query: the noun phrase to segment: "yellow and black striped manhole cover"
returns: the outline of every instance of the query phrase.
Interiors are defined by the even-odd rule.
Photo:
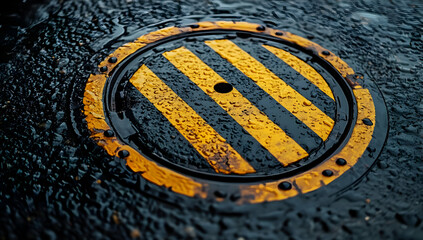
[[[361,177],[374,162],[386,136],[385,122],[387,117],[382,99],[342,60],[332,53],[316,44],[293,34],[252,23],[219,21],[215,22],[202,22],[180,27],[171,27],[151,32],[119,48],[100,64],[97,73],[91,75],[87,83],[84,96],[84,110],[91,135],[110,155],[126,159],[128,166],[154,184],[166,187],[177,193],[193,197],[213,198],[241,203],[255,203],[280,200],[317,190],[353,170],[354,174],[346,180],[349,185]]]

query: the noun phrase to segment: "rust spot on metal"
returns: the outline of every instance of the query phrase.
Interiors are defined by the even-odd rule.
[[[346,80],[352,88],[354,88],[359,87],[359,83],[356,81],[357,77],[358,76],[354,74],[350,74],[345,77]]]

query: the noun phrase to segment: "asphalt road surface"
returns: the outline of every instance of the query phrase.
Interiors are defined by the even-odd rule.
[[[423,239],[423,25],[423,1],[356,0],[281,1],[191,0],[165,1],[153,0],[139,1],[133,0],[87,1],[22,1],[1,11],[0,40],[0,78],[1,84],[0,109],[0,239],[260,239]],[[150,182],[127,166],[125,160],[111,156],[91,138],[83,110],[84,89],[90,74],[98,72],[97,66],[117,48],[149,31],[148,27],[164,21],[164,27],[192,18],[234,19],[260,23],[268,27],[293,33],[321,45],[341,58],[359,75],[378,86],[386,104],[389,122],[388,136],[381,153],[371,170],[362,178],[336,194],[325,196],[325,190],[270,203],[242,204],[184,196]]]

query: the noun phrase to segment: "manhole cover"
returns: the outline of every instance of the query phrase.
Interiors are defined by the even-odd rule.
[[[84,98],[84,110],[92,137],[111,155],[126,159],[128,165],[133,171],[141,173],[144,178],[160,186],[164,186],[179,194],[246,203],[281,200],[313,191],[352,171],[353,177],[348,178],[345,185],[350,185],[362,176],[371,166],[382,148],[386,135],[386,114],[382,99],[376,88],[354,72],[346,63],[332,53],[316,44],[293,34],[252,23],[219,21],[215,22],[202,22],[180,27],[170,27],[149,33],[119,48],[98,66],[98,73],[91,75],[87,83]]]

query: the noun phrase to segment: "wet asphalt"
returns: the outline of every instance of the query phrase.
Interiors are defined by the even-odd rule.
[[[0,106],[0,239],[133,239],[407,239],[423,239],[423,100],[422,96],[423,70],[423,2],[372,0],[350,1],[321,0],[317,1],[233,1],[229,0],[134,1],[130,0],[41,2],[32,1],[1,12],[0,75],[1,87]],[[150,183],[126,167],[124,161],[108,155],[90,139],[82,114],[82,96],[86,80],[100,62],[117,47],[138,37],[141,29],[162,21],[196,15],[202,16],[217,14],[259,20],[276,29],[281,29],[309,39],[332,51],[344,60],[358,73],[376,83],[384,96],[389,116],[389,133],[385,146],[376,164],[361,181],[333,197],[304,196],[276,203],[237,207],[205,200],[184,198]]]

